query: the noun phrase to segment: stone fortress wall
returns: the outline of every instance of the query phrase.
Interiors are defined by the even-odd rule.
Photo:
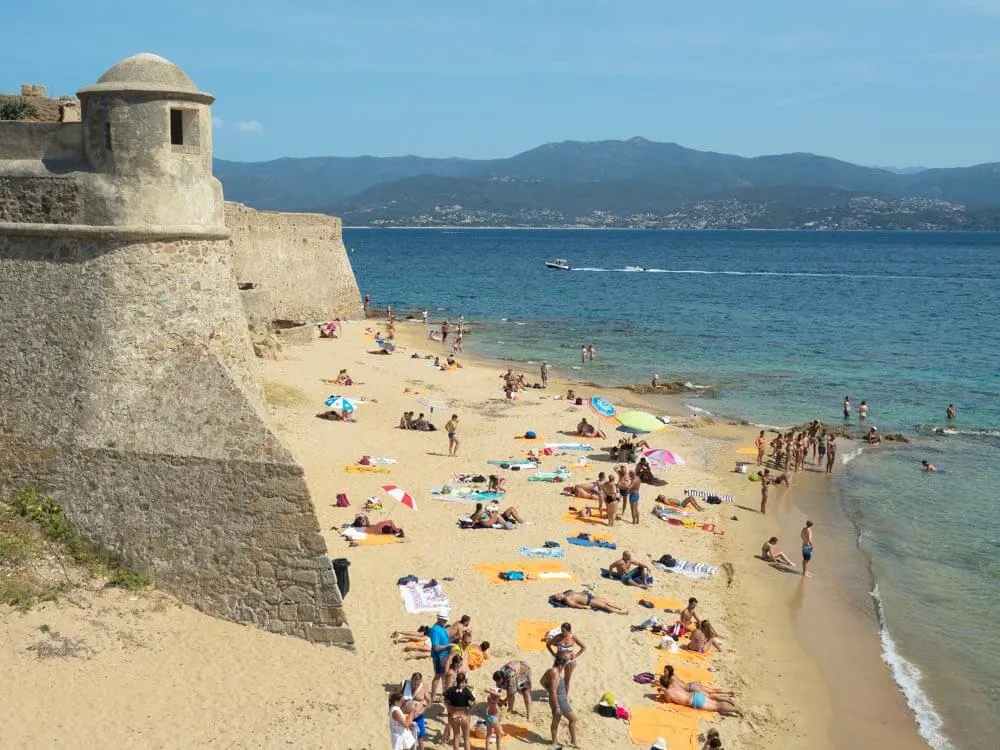
[[[360,292],[343,242],[341,219],[319,214],[261,212],[238,203],[225,202],[225,223],[231,234],[230,243],[236,279],[243,286],[256,285],[243,296],[254,299],[246,305],[253,322],[288,320],[314,323],[335,318],[353,318],[363,315]]]
[[[319,642],[354,642],[302,470],[270,427],[235,266],[242,247],[225,226],[221,186],[211,174],[211,96],[198,91],[179,67],[146,53],[121,61],[80,94],[82,122],[0,123],[0,459],[0,491],[7,495],[30,486],[54,496],[84,535],[121,556],[128,566],[153,573],[158,586],[212,615]],[[315,220],[326,228],[321,245],[331,257],[337,250],[329,220]],[[276,225],[290,231],[295,222],[274,216]],[[256,242],[252,253],[264,254],[265,242]],[[358,297],[356,282],[345,294]],[[301,276],[321,276],[322,267]]]

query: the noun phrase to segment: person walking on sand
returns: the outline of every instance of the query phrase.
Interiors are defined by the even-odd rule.
[[[540,368],[540,376],[541,380],[542,388],[547,388],[549,367],[546,361],[542,361]]]
[[[565,657],[561,654],[556,656],[552,667],[543,674],[540,683],[546,690],[552,715],[551,730],[551,744],[556,745],[559,725],[562,718],[567,720],[570,738],[570,747],[578,747],[576,736],[576,724],[577,718],[570,703],[564,676],[565,662]]]
[[[953,404],[949,404],[946,411],[946,416],[947,420],[951,421],[955,420],[956,416],[956,410]]]
[[[826,474],[832,474],[836,456],[837,448],[835,435],[831,434],[826,443],[826,451],[827,455],[826,470]]]
[[[758,476],[761,484],[761,493],[760,510],[761,514],[766,514],[766,509],[769,492],[769,486],[771,482],[770,471],[767,467],[762,472],[758,472]]]
[[[803,559],[802,572],[803,577],[812,577],[812,574],[807,572],[807,567],[812,558],[814,546],[813,527],[813,520],[807,520],[801,532],[802,546],[802,555]]]
[[[767,443],[765,436],[765,431],[761,430],[758,437],[756,438],[755,443],[757,451],[757,465],[763,467],[765,451]]]
[[[851,407],[850,396],[848,395],[844,397],[843,406],[843,416],[845,420],[850,419],[851,413]]]
[[[445,430],[446,430],[449,442],[449,456],[457,456],[457,452],[459,447],[459,441],[457,437],[458,420],[459,418],[457,414],[454,414],[445,425]]]

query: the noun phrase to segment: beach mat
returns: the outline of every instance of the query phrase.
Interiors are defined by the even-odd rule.
[[[401,543],[408,541],[393,534],[368,534],[362,538],[353,539],[347,538],[348,541],[359,546],[380,546],[388,544]]]
[[[715,576],[718,572],[718,568],[709,564],[683,560],[676,560],[674,567],[669,567],[655,560],[653,566],[661,571],[679,574],[694,578],[710,578]]]
[[[638,592],[634,598],[636,602],[643,600],[651,602],[657,610],[672,610],[678,613],[686,607],[686,601],[680,598],[672,597],[659,597],[650,595],[644,592]]]
[[[658,648],[657,653],[657,660],[653,670],[656,675],[663,675],[666,665],[672,665],[677,676],[686,682],[697,682],[710,684],[714,682],[714,674],[707,668],[693,664],[688,661],[672,658],[676,655]]]
[[[560,547],[553,548],[549,547],[533,547],[519,546],[518,551],[521,555],[534,558],[542,558],[561,559],[565,557],[565,550]]]
[[[533,438],[529,438],[522,435],[514,438],[515,440],[523,442],[532,442],[530,443],[539,442],[543,442],[544,438],[540,436],[537,436]]]
[[[554,621],[522,620],[518,620],[516,626],[516,646],[519,651],[537,651],[542,652],[546,651],[545,640],[550,630],[559,627],[559,623]]]
[[[530,476],[528,480],[533,482],[537,481],[552,482],[566,482],[570,476],[568,472],[539,472]]]
[[[630,716],[628,726],[629,739],[633,744],[649,747],[660,737],[665,739],[670,750],[698,750],[697,736],[699,732],[699,723],[698,719],[676,713],[668,712],[657,707],[638,706],[629,708]]]
[[[528,724],[522,723],[500,722],[504,733],[503,741],[505,747],[508,742],[515,741],[526,744],[529,743],[534,744],[542,741],[539,735],[534,732]],[[477,750],[486,750],[486,743],[485,739],[481,739],[470,735],[470,748]],[[495,744],[491,741],[490,748],[495,748]]]
[[[706,498],[714,496],[718,497],[725,503],[733,503],[734,499],[733,496],[717,493],[712,491],[708,491],[693,489],[684,489],[684,496],[692,496],[698,498]]]
[[[584,547],[594,547],[613,550],[617,548],[617,546],[613,539],[604,535],[590,534],[588,539],[577,536],[571,537],[567,537],[567,542],[572,545]]]
[[[737,454],[752,456],[756,456],[758,452],[756,448],[752,447],[741,447],[736,450]]]
[[[382,466],[360,465],[355,464],[344,466],[345,473],[366,473],[387,474],[391,474],[391,469]]]
[[[591,444],[583,443],[548,443],[544,446],[553,450],[570,451],[593,451],[594,449]]]
[[[439,583],[432,587],[426,588],[427,580],[421,580],[414,583],[398,586],[406,611],[411,614],[417,614],[437,611],[440,608],[450,608],[450,603]]]
[[[596,515],[597,511],[595,507],[595,515],[589,516],[585,516],[577,512],[569,511],[564,514],[561,519],[564,522],[573,522],[591,525],[607,526],[606,520],[601,515]]]
[[[668,663],[676,664],[681,663],[700,668],[705,669],[713,662],[715,651],[702,653],[681,648],[677,652],[657,647],[662,640],[662,636],[646,631],[654,638],[657,655],[657,664],[661,665],[659,671],[662,672],[662,665]],[[686,645],[686,639],[683,644],[677,644],[681,646]]]
[[[515,584],[529,582],[570,582],[574,580],[572,573],[559,563],[545,560],[521,560],[512,562],[490,563],[475,563],[471,566],[483,576],[486,581],[493,584]],[[526,576],[523,581],[506,581],[500,578],[500,574],[506,571],[522,571]]]

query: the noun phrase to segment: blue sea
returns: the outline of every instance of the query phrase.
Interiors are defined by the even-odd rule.
[[[978,748],[983,737],[1000,737],[1000,634],[1000,328],[1000,233],[865,233],[512,230],[346,230],[345,238],[361,289],[380,307],[391,304],[398,315],[427,308],[433,318],[464,316],[475,327],[465,349],[484,355],[523,361],[548,360],[560,374],[609,385],[646,383],[654,375],[693,386],[685,401],[694,408],[763,425],[789,426],[816,418],[842,424],[841,402],[849,394],[856,410],[863,399],[870,407],[869,423],[884,433],[903,432],[911,441],[843,455],[831,491],[856,530],[882,626],[883,652],[931,747]],[[596,346],[598,357],[581,370],[578,351],[583,344]],[[563,257],[574,266],[571,272],[547,270],[543,261]],[[950,402],[959,412],[947,435],[938,434]],[[944,471],[932,476],[920,471],[921,458]]]

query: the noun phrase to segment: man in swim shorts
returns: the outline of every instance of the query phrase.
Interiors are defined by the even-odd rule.
[[[649,569],[644,565],[637,563],[633,560],[630,552],[624,551],[621,558],[612,563],[608,569],[611,576],[620,580],[627,585],[639,587],[645,589],[650,588],[646,582],[650,576]]]
[[[629,486],[628,487],[628,500],[632,521],[634,525],[638,525],[640,522],[639,508],[641,481],[634,470],[630,470],[628,473]]]
[[[812,558],[814,541],[812,528],[814,524],[811,520],[807,520],[801,532],[803,564],[802,573],[803,577],[811,577],[811,574],[807,572],[807,567]]]
[[[432,700],[439,696],[438,688],[442,684],[445,674],[447,661],[451,651],[451,639],[447,627],[449,612],[445,609],[440,609],[437,613],[436,624],[430,628],[429,635],[431,642],[431,656],[434,669],[434,676],[431,687]]]
[[[449,442],[449,456],[457,456],[457,451],[459,447],[459,441],[457,437],[458,420],[459,418],[457,414],[454,414],[445,425]]]

